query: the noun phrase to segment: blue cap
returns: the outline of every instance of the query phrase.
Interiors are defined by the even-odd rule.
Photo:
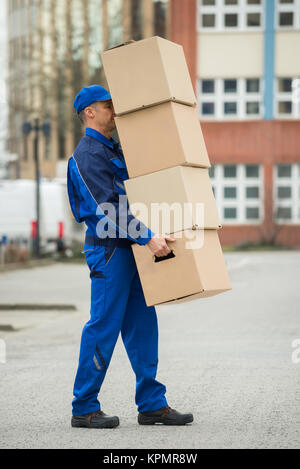
[[[103,87],[99,85],[90,85],[92,86],[82,88],[80,92],[77,95],[74,102],[74,107],[78,114],[84,109],[91,104],[97,101],[104,101],[112,99],[110,93]]]

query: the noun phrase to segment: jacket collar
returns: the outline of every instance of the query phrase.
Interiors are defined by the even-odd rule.
[[[108,139],[102,134],[96,130],[95,129],[87,128],[86,127],[85,134],[85,135],[89,136],[95,139],[101,143],[109,147],[109,148],[114,149],[116,145],[117,147],[118,145],[118,144],[112,137],[110,140]]]

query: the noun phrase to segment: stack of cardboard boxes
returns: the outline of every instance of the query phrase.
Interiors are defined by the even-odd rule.
[[[231,289],[217,230],[221,228],[208,171],[210,164],[196,109],[196,101],[182,47],[159,37],[153,37],[109,50],[102,54],[103,63],[116,114],[116,123],[130,178],[125,184],[132,213],[155,233],[169,233],[177,240],[169,245],[173,252],[173,257],[157,262],[150,250],[135,244],[133,249],[147,305],[187,301],[195,298],[211,296]],[[147,210],[136,209],[141,202]]]

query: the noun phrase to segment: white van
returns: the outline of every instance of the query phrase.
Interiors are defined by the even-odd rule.
[[[42,179],[40,186],[40,235],[42,252],[50,252],[55,251],[58,246],[70,247],[73,241],[77,241],[82,242],[84,238],[83,230],[83,226],[76,223],[71,212],[68,201],[66,179],[61,179],[51,180]],[[22,240],[31,243],[36,221],[36,182],[32,180],[19,179],[21,180],[8,180],[0,181],[0,241],[4,235],[8,242]]]

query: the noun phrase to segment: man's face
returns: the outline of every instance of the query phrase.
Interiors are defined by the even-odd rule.
[[[115,114],[113,105],[111,99],[106,101],[98,101],[94,103],[86,109],[88,118],[92,118],[94,125],[99,128],[104,129],[107,131],[111,131],[115,129],[116,125],[114,120]]]

